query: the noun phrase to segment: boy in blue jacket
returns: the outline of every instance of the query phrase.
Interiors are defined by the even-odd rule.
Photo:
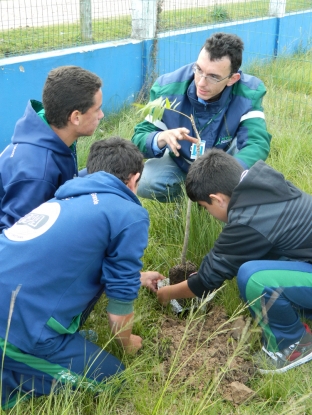
[[[155,291],[157,280],[164,278],[157,272],[140,273],[142,266],[141,258],[147,245],[149,221],[148,214],[136,196],[137,187],[143,168],[143,156],[132,142],[116,137],[96,142],[92,145],[87,165],[89,173],[86,177],[70,180],[58,189],[55,198],[41,205],[25,216],[0,235],[0,301],[1,305],[0,326],[1,359],[4,352],[4,364],[2,368],[2,408],[11,408],[19,398],[24,396],[49,394],[53,385],[68,383],[75,387],[84,383],[87,388],[94,389],[109,377],[119,373],[124,369],[123,364],[116,358],[81,336],[78,331],[82,315],[92,301],[104,291],[108,299],[107,312],[112,333],[126,352],[134,352],[142,348],[142,338],[132,333],[133,315],[133,303],[142,284]]]
[[[209,213],[226,224],[211,250],[204,258],[197,273],[184,282],[158,289],[158,298],[163,305],[171,299],[180,298],[202,297],[217,289],[227,280],[237,276],[237,281],[241,296],[249,305],[250,311],[262,329],[264,346],[255,358],[256,365],[261,373],[278,373],[287,371],[312,359],[312,336],[310,328],[301,321],[300,314],[304,313],[305,317],[312,319],[312,196],[305,193],[286,180],[281,173],[277,172],[262,161],[258,162],[248,170],[244,170],[240,164],[231,156],[214,148],[194,162],[190,168],[186,181],[186,190],[189,198],[205,208]]]
[[[55,191],[68,180],[78,175],[76,152],[76,140],[81,136],[89,136],[93,134],[104,114],[101,109],[102,102],[101,79],[93,73],[77,66],[63,66],[52,70],[48,75],[43,91],[43,106],[39,101],[29,100],[24,115],[16,124],[11,144],[0,154],[0,231],[13,225],[18,219],[54,196]]]

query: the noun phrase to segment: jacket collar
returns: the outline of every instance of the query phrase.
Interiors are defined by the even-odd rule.
[[[232,93],[232,86],[228,87],[226,87],[223,91],[219,100],[211,102],[203,103],[199,101],[198,102],[198,98],[196,94],[196,90],[195,81],[193,80],[187,90],[187,94],[188,98],[195,110],[196,111],[201,111],[199,112],[205,111],[212,110],[216,112],[220,111],[226,104]]]

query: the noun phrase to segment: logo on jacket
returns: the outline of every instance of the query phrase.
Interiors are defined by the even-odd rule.
[[[14,241],[25,241],[33,239],[40,236],[49,230],[53,225],[56,221],[60,214],[61,208],[59,204],[60,203],[52,202],[50,203],[45,203],[41,205],[15,223],[11,228],[4,230],[4,234],[9,240]]]
[[[232,139],[232,137],[230,136],[227,136],[223,137],[219,137],[218,141],[216,142],[215,146],[224,144],[229,143]]]
[[[99,200],[97,196],[97,193],[91,193],[92,201],[93,199],[93,204],[96,205],[99,203]]]
[[[18,227],[20,225],[25,225],[29,226],[34,229],[37,229],[44,225],[48,220],[49,218],[49,216],[42,214],[31,212],[24,217],[20,219],[17,223]]]

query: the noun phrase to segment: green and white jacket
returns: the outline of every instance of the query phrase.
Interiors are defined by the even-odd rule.
[[[269,152],[271,136],[267,131],[262,105],[262,99],[266,92],[263,82],[257,78],[239,71],[241,79],[232,86],[225,88],[219,100],[212,102],[203,103],[198,101],[192,68],[193,64],[189,64],[171,73],[163,75],[157,79],[152,88],[150,94],[151,101],[161,97],[167,97],[169,101],[179,103],[177,110],[189,116],[193,114],[202,140],[205,144],[205,149],[215,147],[227,151],[232,142],[236,137],[238,153],[234,156],[244,168],[250,168],[258,159],[266,160]],[[166,148],[159,154],[154,153],[152,145],[155,135],[160,131],[182,127],[189,128],[191,136],[196,137],[190,121],[187,117],[169,110],[165,110],[161,121],[152,122],[151,117],[147,118],[135,127],[135,132],[132,138],[132,142],[137,145],[146,158],[162,157]],[[184,140],[179,143],[182,147],[179,151],[182,157],[175,157],[171,154],[175,161],[183,171],[188,171],[189,164],[193,159],[191,153],[191,143]]]

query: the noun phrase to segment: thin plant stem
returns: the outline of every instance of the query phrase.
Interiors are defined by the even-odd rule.
[[[192,200],[188,199],[186,216],[185,231],[183,245],[181,257],[181,264],[184,265],[186,264],[186,255],[188,246],[190,229],[190,224],[191,212]],[[187,118],[190,118],[191,122],[197,138],[196,149],[196,155],[195,160],[199,157],[200,153],[200,147],[201,139],[197,129],[195,121],[193,115]]]
[[[16,289],[12,292],[11,297],[9,312],[7,328],[6,331],[2,357],[1,365],[0,384],[0,392],[2,396],[3,375],[4,363],[7,342],[10,326],[16,298],[20,290],[21,286],[22,285],[18,285]]]

